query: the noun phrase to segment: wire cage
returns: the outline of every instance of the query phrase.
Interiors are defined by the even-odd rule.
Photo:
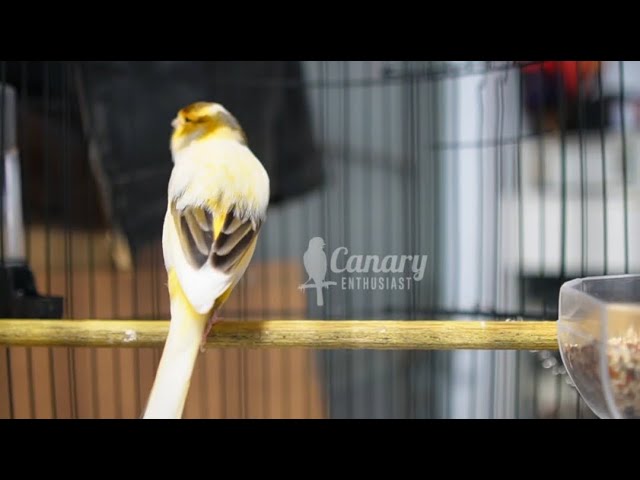
[[[446,62],[347,61],[254,62],[1,62],[0,67],[0,134],[2,201],[2,316],[26,321],[33,319],[168,320],[169,306],[161,242],[167,184],[172,166],[169,148],[170,122],[181,107],[198,100],[218,101],[234,113],[247,132],[249,145],[268,170],[272,188],[271,206],[251,266],[223,309],[224,320],[327,320],[556,321],[559,286],[569,278],[638,271],[640,218],[637,212],[640,103],[640,68],[638,62]],[[310,348],[254,348],[243,346],[210,348],[197,359],[184,418],[591,418],[555,350],[514,349]],[[30,346],[5,340],[0,347],[0,418],[140,418],[162,353],[162,346]],[[325,255],[328,271],[320,289],[305,269],[305,254]]]

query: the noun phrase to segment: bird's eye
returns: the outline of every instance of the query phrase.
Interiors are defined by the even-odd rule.
[[[190,123],[191,121],[191,119],[187,117],[184,118],[185,123]]]

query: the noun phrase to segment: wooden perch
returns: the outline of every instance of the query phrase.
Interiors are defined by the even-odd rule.
[[[225,320],[214,327],[207,341],[207,347],[234,347],[263,348],[300,347],[326,349],[352,349],[441,350],[462,349],[557,350],[556,322],[552,321],[401,321],[339,321],[291,320],[256,321],[231,321]],[[0,345],[31,346],[133,347],[159,347],[164,345],[169,325],[168,321],[110,320],[36,320],[6,319],[0,321]]]

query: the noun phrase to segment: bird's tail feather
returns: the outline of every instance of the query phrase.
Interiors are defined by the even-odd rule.
[[[194,367],[200,347],[202,335],[209,317],[198,313],[192,308],[179,286],[171,293],[171,320],[168,335],[143,418],[148,419],[178,419],[182,417],[184,407],[187,396]],[[170,292],[172,289],[172,279],[170,273],[169,284]]]

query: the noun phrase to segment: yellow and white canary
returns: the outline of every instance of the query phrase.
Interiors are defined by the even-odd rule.
[[[168,187],[168,205],[163,228],[163,254],[168,277],[171,317],[168,335],[143,418],[181,419],[198,351],[203,347],[211,327],[218,321],[217,313],[245,272],[253,255],[260,230],[265,220],[269,199],[269,177],[261,163],[248,147],[246,136],[237,120],[220,103],[196,102],[180,110],[172,123],[171,151],[174,164]]]

